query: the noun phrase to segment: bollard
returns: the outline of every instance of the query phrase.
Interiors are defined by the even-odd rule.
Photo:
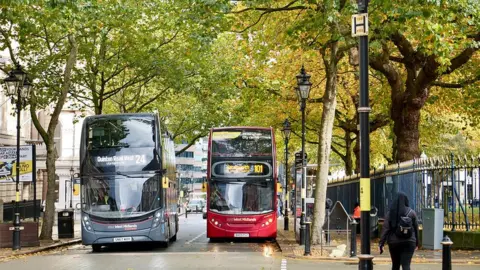
[[[311,255],[310,245],[311,245],[310,241],[311,235],[311,222],[305,222],[305,248],[304,255],[306,256]]]
[[[13,241],[12,250],[19,250],[21,249],[20,238],[20,232],[21,228],[20,219],[20,213],[15,213],[15,215],[13,225]]]
[[[357,236],[356,233],[356,229],[357,223],[355,219],[353,219],[351,223],[351,246],[350,257],[355,257],[356,255],[357,249],[356,245],[357,241],[356,240]]]
[[[187,218],[187,212],[188,214],[187,208],[186,206],[185,209],[185,218]]]
[[[442,248],[442,270],[451,270],[452,268],[451,248],[451,247],[453,243],[447,235],[443,238],[443,239],[441,243],[443,247]]]

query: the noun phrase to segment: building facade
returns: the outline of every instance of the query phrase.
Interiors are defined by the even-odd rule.
[[[180,186],[183,191],[184,199],[189,198],[189,199],[196,198],[202,198],[205,194],[202,190],[202,182],[206,179],[207,167],[208,138],[201,138],[197,141],[185,151],[176,156],[176,160],[177,176],[180,181]],[[177,152],[187,146],[186,142],[175,146]]]

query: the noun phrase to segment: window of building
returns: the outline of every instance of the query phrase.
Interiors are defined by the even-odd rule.
[[[189,158],[193,158],[194,156],[194,152],[188,151],[184,151],[186,152],[183,152],[179,155],[177,157]]]

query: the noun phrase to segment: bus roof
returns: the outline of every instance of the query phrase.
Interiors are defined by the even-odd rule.
[[[85,120],[101,118],[110,117],[130,117],[128,116],[135,117],[153,117],[156,115],[153,113],[124,113],[122,114],[108,114],[94,115],[85,117]]]
[[[215,131],[229,130],[238,129],[243,129],[260,130],[270,130],[273,128],[271,127],[267,127],[249,126],[231,126],[229,127],[215,127],[210,130]]]

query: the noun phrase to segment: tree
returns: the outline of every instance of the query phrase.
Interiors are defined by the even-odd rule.
[[[76,61],[78,45],[77,45],[75,28],[76,18],[72,14],[73,8],[67,5],[55,6],[45,0],[44,5],[32,7],[27,5],[19,4],[1,8],[1,17],[2,25],[1,30],[2,38],[0,42],[2,49],[8,48],[13,63],[26,63],[28,72],[35,83],[30,101],[30,113],[34,124],[46,145],[47,155],[46,163],[48,179],[46,204],[40,239],[47,240],[51,239],[55,210],[55,188],[56,172],[55,168],[56,154],[54,136],[60,114],[62,110],[72,85],[71,80],[72,74]],[[47,127],[42,126],[37,115],[37,109],[43,109],[54,105]],[[13,41],[18,42],[18,50],[13,49]],[[51,24],[52,20],[56,24]]]
[[[297,16],[291,21],[291,25],[287,27],[292,36],[291,41],[296,40],[299,46],[307,50],[316,50],[324,69],[325,75],[325,84],[322,99],[321,119],[316,125],[316,131],[318,138],[317,161],[317,170],[313,226],[312,243],[317,244],[322,236],[321,231],[324,222],[327,181],[331,147],[332,133],[337,101],[338,66],[347,51],[356,44],[353,40],[344,38],[349,32],[349,26],[346,17],[342,17],[342,13],[351,13],[353,7],[345,1],[320,1],[315,3],[308,1],[263,1],[259,4],[255,4],[251,1],[245,1],[246,7],[239,8],[235,13],[245,13],[250,12],[259,14],[256,19],[250,20],[255,22],[245,27],[242,31],[248,30],[261,22],[265,16],[280,12],[298,12]]]
[[[450,87],[461,87],[479,80],[478,75],[472,75],[463,76],[457,73],[460,83],[444,83],[442,79],[457,72],[477,54],[480,40],[479,23],[480,11],[469,1],[440,2],[436,1],[415,1],[407,3],[389,2],[379,3],[371,17],[375,41],[371,46],[377,53],[370,56],[370,66],[383,75],[387,79],[391,89],[391,104],[390,115],[394,125],[395,142],[393,152],[394,161],[405,161],[420,157],[419,142],[420,137],[419,128],[421,112],[430,96],[431,88],[435,86]]]
[[[82,36],[79,53],[79,60],[84,64],[79,70],[75,80],[79,90],[73,95],[86,106],[93,106],[95,114],[102,114],[106,103],[112,101],[120,112],[140,112],[153,108],[152,103],[170,93],[171,88],[175,92],[182,91],[189,86],[192,77],[198,76],[198,67],[202,61],[209,46],[213,41],[224,23],[222,16],[211,16],[217,7],[215,3],[200,3],[194,0],[179,0],[173,5],[169,2],[152,0],[140,5],[135,2],[101,1],[90,3],[86,26],[81,31]],[[204,12],[209,8],[213,9],[211,14]]]

